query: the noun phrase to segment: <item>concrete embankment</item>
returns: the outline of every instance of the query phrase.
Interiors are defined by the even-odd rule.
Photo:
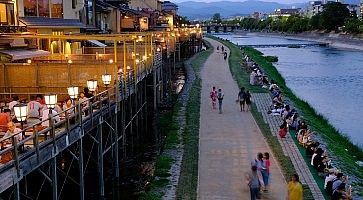
[[[345,34],[327,33],[311,32],[307,32],[296,34],[279,33],[273,32],[275,33],[259,32],[250,32],[242,31],[244,32],[239,32],[239,34],[254,34],[260,36],[267,36],[284,38],[289,39],[294,39],[307,41],[311,41],[324,43],[328,43],[330,47],[338,48],[351,49],[363,51],[363,38],[357,36]]]

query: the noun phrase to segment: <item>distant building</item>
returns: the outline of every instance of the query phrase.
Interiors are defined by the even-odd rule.
[[[301,13],[301,8],[293,8],[289,9],[276,9],[273,13],[268,16],[270,17],[288,17],[294,15],[300,15]]]
[[[323,11],[323,7],[325,3],[326,2],[320,1],[310,1],[308,6],[306,15],[309,17],[316,15],[322,12]]]
[[[360,17],[363,18],[363,0],[361,0],[360,3]]]

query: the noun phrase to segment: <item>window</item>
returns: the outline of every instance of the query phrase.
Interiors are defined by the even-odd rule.
[[[27,16],[37,16],[46,17],[59,18],[63,18],[63,0],[24,0],[24,15]]]
[[[24,0],[24,15],[27,16],[37,16],[37,0]]]
[[[86,4],[85,7],[86,5],[87,19],[87,24],[89,25],[93,25],[94,23],[93,8],[94,10],[93,0],[86,0]]]
[[[14,25],[14,5],[12,4],[0,3],[0,25]]]
[[[51,9],[51,14],[52,18],[63,18],[63,0],[52,0]]]

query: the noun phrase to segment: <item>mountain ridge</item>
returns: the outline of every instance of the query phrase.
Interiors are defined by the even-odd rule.
[[[195,20],[208,19],[212,17],[216,13],[220,13],[222,18],[233,17],[239,15],[249,15],[255,12],[270,13],[276,9],[283,8],[291,8],[293,7],[305,9],[308,5],[308,3],[299,3],[285,4],[274,2],[267,2],[259,0],[250,0],[239,2],[233,1],[224,0],[216,2],[208,2],[186,1],[177,4],[179,7],[179,11],[178,11],[180,15],[188,17],[188,19]],[[359,0],[346,0],[345,3],[354,4],[359,4]]]

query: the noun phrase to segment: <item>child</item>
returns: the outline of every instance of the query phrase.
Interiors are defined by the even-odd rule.
[[[265,187],[264,191],[268,191],[269,184],[270,174],[270,170],[269,170],[271,163],[270,165],[269,154],[270,153],[266,152],[264,154],[264,163],[266,170],[265,168],[265,173],[262,173],[263,177],[263,182],[264,180]]]
[[[216,109],[217,93],[216,89],[217,88],[213,87],[211,93],[210,91],[210,96],[212,103],[213,110],[214,109]]]

